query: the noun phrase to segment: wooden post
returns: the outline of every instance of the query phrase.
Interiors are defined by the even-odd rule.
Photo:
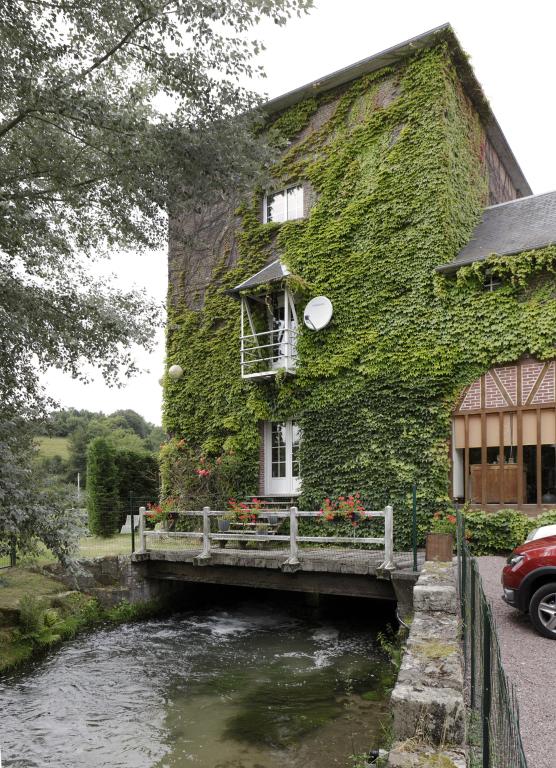
[[[209,514],[210,510],[210,507],[206,506],[203,509],[203,549],[200,558],[206,559],[210,558],[210,518]]]
[[[298,530],[297,507],[292,506],[290,509],[290,555],[287,561],[288,564],[293,565],[299,564],[298,553],[298,545],[297,540]]]
[[[387,505],[384,510],[384,562],[381,567],[384,569],[391,570],[395,569],[395,565],[393,561],[393,506]]]
[[[139,552],[142,553],[146,552],[146,547],[145,524],[145,517],[146,508],[143,506],[139,508]]]

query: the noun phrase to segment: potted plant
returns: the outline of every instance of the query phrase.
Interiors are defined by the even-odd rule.
[[[452,560],[453,555],[456,527],[456,516],[450,513],[438,511],[433,516],[429,532],[426,537],[426,560],[430,560],[442,562],[448,562]]]
[[[172,498],[168,498],[161,501],[160,504],[148,504],[145,516],[148,524],[156,530],[167,531],[172,529],[174,525],[176,516],[175,512],[176,506],[176,501]]]

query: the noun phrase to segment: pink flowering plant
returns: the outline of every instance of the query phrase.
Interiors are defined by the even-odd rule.
[[[160,502],[159,504],[148,504],[145,516],[148,522],[154,527],[157,523],[175,519],[176,515],[177,503],[174,498],[168,497]]]

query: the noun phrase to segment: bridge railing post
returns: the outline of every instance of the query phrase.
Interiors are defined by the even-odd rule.
[[[146,547],[145,524],[145,516],[146,508],[143,506],[139,508],[139,552],[142,553],[146,552]]]
[[[381,567],[386,570],[391,570],[395,569],[395,566],[393,558],[394,549],[393,540],[393,508],[391,505],[387,505],[384,510],[384,562]]]
[[[298,520],[297,515],[298,511],[297,507],[292,506],[290,509],[290,554],[287,563],[290,565],[295,565],[299,564],[298,553],[298,544],[297,540],[298,532]]]
[[[203,540],[202,552],[199,558],[206,559],[210,558],[210,550],[211,546],[210,537],[210,507],[206,506],[202,510],[203,519],[203,523],[202,542]]]

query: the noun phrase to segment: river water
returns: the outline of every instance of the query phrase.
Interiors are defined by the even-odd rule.
[[[272,602],[252,602],[181,613],[165,618],[106,628],[82,636],[26,668],[0,680],[0,742],[3,768],[325,768],[353,766],[350,756],[380,744],[388,717],[387,686],[390,666],[375,642],[376,624],[364,619],[373,604],[366,602],[356,617],[304,615]]]

